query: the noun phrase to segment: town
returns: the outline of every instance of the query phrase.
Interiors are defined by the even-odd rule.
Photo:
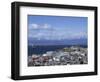
[[[47,51],[46,53],[42,54],[33,54],[30,56],[28,56],[28,66],[47,66],[62,65],[67,65],[82,64],[87,64],[88,63],[87,48],[85,48],[77,46],[72,46],[70,47],[66,47],[62,49],[60,49],[53,51]]]

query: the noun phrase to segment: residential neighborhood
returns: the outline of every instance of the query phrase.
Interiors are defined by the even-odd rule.
[[[87,48],[85,48],[77,46],[72,46],[70,47],[66,47],[62,49],[60,49],[53,51],[47,51],[46,53],[42,54],[33,54],[30,56],[28,56],[28,66],[47,66],[62,65],[67,65],[82,64],[87,64],[88,63]]]

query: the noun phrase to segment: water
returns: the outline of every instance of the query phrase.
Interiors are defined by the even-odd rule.
[[[28,46],[28,54],[29,56],[33,54],[37,54],[40,55],[46,53],[48,51],[54,51],[60,49],[62,49],[66,47],[71,47],[73,45],[52,45],[38,46],[30,46],[32,45]],[[80,45],[80,47],[82,47],[86,48],[88,46],[86,45]]]

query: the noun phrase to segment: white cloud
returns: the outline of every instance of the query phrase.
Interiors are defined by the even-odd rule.
[[[45,29],[51,28],[50,27],[50,25],[49,24],[45,24],[41,27]]]
[[[50,29],[51,26],[48,24],[43,24],[41,25],[33,23],[29,25],[29,28],[31,28],[31,30],[34,29]]]
[[[33,24],[35,23],[31,24],[31,25],[33,29],[37,29],[39,27],[38,24]]]
[[[74,30],[73,31],[69,29],[69,31],[66,27],[66,29],[60,28],[55,28],[48,24],[41,24],[43,25],[32,23],[34,24],[30,24],[29,29],[29,36],[30,38],[34,38],[40,40],[40,39],[53,40],[57,40],[70,39],[75,39],[86,38],[87,37],[87,33],[82,31],[82,32]]]

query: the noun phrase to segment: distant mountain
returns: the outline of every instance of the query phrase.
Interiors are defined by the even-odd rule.
[[[38,40],[30,38],[28,41],[28,45],[87,45],[87,39],[85,38],[75,39],[71,39],[57,40]]]

